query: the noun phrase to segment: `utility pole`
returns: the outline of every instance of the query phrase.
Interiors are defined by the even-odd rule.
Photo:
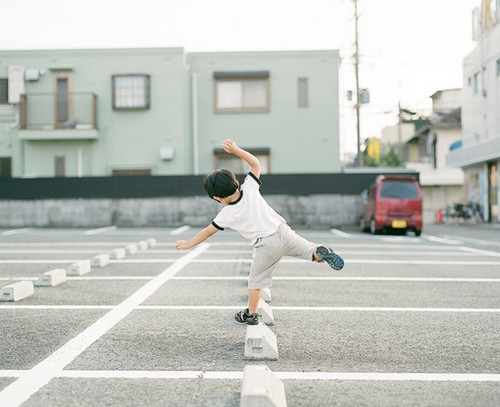
[[[363,167],[363,158],[361,150],[360,122],[360,97],[359,74],[359,54],[358,31],[358,18],[359,18],[357,6],[357,0],[353,0],[354,4],[355,16],[355,52],[354,56],[355,68],[356,92],[356,103],[355,107],[356,111],[356,118],[357,122],[356,126],[357,134],[357,163],[358,167]]]
[[[402,114],[401,102],[399,99],[398,104],[398,153],[402,158],[402,125],[403,121]]]

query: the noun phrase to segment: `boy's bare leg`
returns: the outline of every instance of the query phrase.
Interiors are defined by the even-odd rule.
[[[314,250],[313,256],[315,261],[320,262],[324,261],[323,260],[322,258],[317,255],[317,246]]]
[[[261,289],[249,289],[248,292],[248,302],[249,314],[251,314],[256,313],[258,309],[258,305],[261,297]]]

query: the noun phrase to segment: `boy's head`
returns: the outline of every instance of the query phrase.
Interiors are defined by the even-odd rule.
[[[234,174],[231,170],[225,169],[216,170],[205,176],[204,183],[204,187],[207,193],[212,199],[219,198],[225,198],[233,194],[238,190],[239,184]]]

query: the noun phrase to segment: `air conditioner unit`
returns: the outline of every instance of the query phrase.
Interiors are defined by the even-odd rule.
[[[40,79],[41,73],[39,69],[27,69],[24,74],[26,82],[27,81],[37,81]]]
[[[160,149],[159,156],[161,160],[172,160],[174,157],[174,149],[171,147],[164,147]]]

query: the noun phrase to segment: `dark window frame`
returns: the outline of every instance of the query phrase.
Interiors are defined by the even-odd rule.
[[[8,84],[8,78],[0,78],[0,104],[7,104],[9,103]]]
[[[118,111],[129,111],[146,110],[150,109],[151,105],[151,79],[150,75],[146,74],[116,74],[112,76],[112,104],[113,110]],[[117,104],[116,85],[117,79],[122,78],[126,78],[128,77],[139,77],[144,78],[145,81],[144,84],[145,100],[143,105],[137,106],[121,106]]]
[[[269,71],[231,71],[227,72],[217,71],[213,73],[214,83],[214,113],[270,113],[270,88]],[[230,107],[230,108],[218,106],[218,84],[224,82],[244,82],[247,81],[265,81],[266,101],[264,107]]]

